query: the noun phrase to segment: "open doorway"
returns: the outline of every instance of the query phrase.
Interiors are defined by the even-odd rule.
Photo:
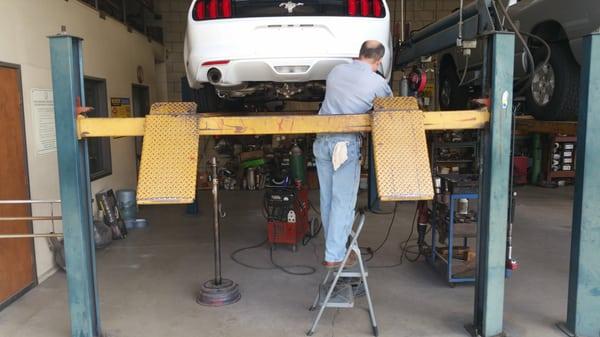
[[[133,113],[134,117],[142,117],[146,116],[149,112],[150,106],[149,89],[146,85],[132,84],[132,95]],[[135,147],[136,169],[138,173],[141,159],[143,137],[135,137],[134,145]]]

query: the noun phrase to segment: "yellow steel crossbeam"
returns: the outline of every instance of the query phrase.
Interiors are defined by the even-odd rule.
[[[289,134],[320,133],[364,132],[371,132],[371,118],[370,114],[350,115],[289,115],[265,116],[221,116],[198,114],[198,130],[199,136],[216,135],[244,135]],[[134,136],[144,136],[145,118],[94,118],[78,117],[78,134],[79,138]],[[489,112],[480,110],[462,110],[458,111],[425,112],[424,122],[425,130],[466,129],[482,129],[488,122],[490,117]]]

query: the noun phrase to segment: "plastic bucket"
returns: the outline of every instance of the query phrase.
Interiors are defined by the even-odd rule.
[[[117,190],[117,201],[120,214],[123,220],[136,219],[137,215],[137,211],[136,194],[135,190],[129,189],[122,190]]]

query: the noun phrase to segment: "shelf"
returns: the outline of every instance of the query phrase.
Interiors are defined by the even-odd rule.
[[[436,164],[439,163],[472,163],[475,161],[473,160],[435,160]]]
[[[447,143],[435,143],[434,147],[439,148],[463,148],[476,147],[478,146],[478,142],[467,142]]]

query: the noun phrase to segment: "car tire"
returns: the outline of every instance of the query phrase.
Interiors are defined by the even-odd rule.
[[[579,101],[579,86],[580,68],[566,43],[550,43],[551,52],[551,56],[548,64],[537,64],[533,77],[528,83],[526,102],[527,102],[527,112],[534,116],[537,120],[551,120],[560,121],[577,120]],[[535,55],[535,61],[541,63],[545,55]]]
[[[452,62],[445,62],[441,64],[439,75],[439,93],[438,97],[440,109],[443,110],[450,110],[463,109],[467,107],[468,99],[466,88],[459,86],[460,81],[457,74],[456,68]]]

